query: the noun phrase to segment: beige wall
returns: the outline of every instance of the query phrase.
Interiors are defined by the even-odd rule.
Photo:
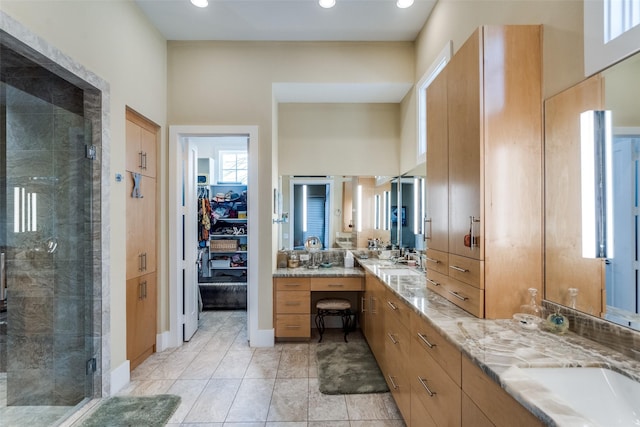
[[[109,83],[111,99],[111,152],[103,154],[103,159],[110,162],[111,178],[117,173],[124,174],[125,164],[125,106],[129,106],[164,127],[166,118],[166,42],[130,1],[21,1],[3,0],[1,4],[2,10],[77,62]],[[111,278],[111,350],[112,368],[116,368],[126,360],[125,305],[125,216],[126,184],[111,182],[110,210],[111,230],[110,274]],[[167,330],[167,275],[166,262],[159,261],[158,265],[163,269],[160,275],[160,304],[164,309],[160,311],[159,324],[161,330]],[[162,205],[161,231],[166,229],[166,156],[163,149],[161,173],[161,191],[159,200]],[[163,232],[161,238],[162,246],[161,259],[165,259],[167,235]]]
[[[275,109],[272,91],[272,83],[412,83],[414,78],[414,43],[364,43],[229,42],[168,42],[168,125],[259,125],[259,219],[259,247],[260,259],[255,260],[258,270],[258,294],[259,304],[258,325],[260,329],[272,329],[272,270],[275,264],[273,252],[279,227],[272,224],[272,192],[278,169],[278,157],[282,157],[283,146],[274,147],[274,140],[282,138],[274,127],[283,120],[274,121],[274,116],[281,114]],[[353,162],[360,163],[361,156]]]
[[[544,100],[584,79],[583,48],[583,0],[439,0],[416,42],[416,79],[419,79],[436,57],[448,40],[453,40],[454,53],[478,26],[486,24],[544,24],[543,41],[543,94]]]
[[[395,176],[399,173],[398,150],[400,137],[399,118],[399,104],[378,103],[374,104],[303,104],[280,104],[278,129],[279,171],[280,175],[388,175]]]

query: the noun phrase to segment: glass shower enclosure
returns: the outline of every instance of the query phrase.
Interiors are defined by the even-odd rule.
[[[84,96],[82,90],[4,45],[0,45],[0,418],[10,425],[53,425],[93,393],[93,374],[96,368],[93,335],[93,279],[94,275],[92,211],[93,197],[92,170],[95,166],[91,124],[84,116]]]

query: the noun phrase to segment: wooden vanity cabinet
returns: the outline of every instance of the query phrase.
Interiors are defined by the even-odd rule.
[[[410,345],[410,307],[391,291],[386,289],[382,306],[384,313],[384,359],[385,363],[382,370],[392,395],[399,409],[405,420],[410,419],[411,390],[410,368],[407,363],[410,359],[411,350]]]
[[[461,353],[454,345],[449,342],[435,329],[431,323],[422,318],[417,313],[412,312],[410,318],[411,348],[410,366],[411,394],[411,416],[412,426],[421,424],[414,424],[414,420],[424,419],[424,411],[428,414],[433,425],[442,426],[461,426]],[[429,421],[424,424],[429,425]]]
[[[359,277],[280,277],[273,279],[274,299],[274,321],[276,338],[307,339],[311,337],[311,323],[313,321],[312,298],[312,292],[337,292],[338,296],[340,292],[359,292],[363,290],[363,280]],[[357,300],[352,303],[353,309],[357,314]]]
[[[462,387],[464,398],[462,421],[462,427],[472,427],[490,425],[501,427],[517,426],[522,427],[538,427],[546,425],[513,398],[495,382],[490,379],[480,368],[467,358],[462,357]]]
[[[365,288],[363,300],[363,313],[360,319],[364,318],[364,323],[363,332],[368,343],[381,370],[385,367],[384,356],[384,350],[385,346],[384,335],[384,311],[382,305],[384,302],[384,298],[386,286],[374,275],[367,272],[365,278]]]
[[[542,289],[542,166],[543,162],[541,60],[541,27],[536,25],[515,25],[511,26],[482,26],[462,45],[445,68],[446,97],[442,95],[441,81],[434,90],[434,104],[427,111],[427,122],[437,126],[429,140],[427,157],[447,152],[447,181],[441,169],[427,168],[427,207],[431,223],[427,225],[427,257],[428,279],[440,284],[430,282],[429,288],[478,317],[495,318],[509,318],[526,302],[528,288]],[[447,245],[438,240],[441,225],[447,223]],[[435,197],[446,181],[447,198]],[[443,108],[446,112],[447,130],[443,130]],[[448,200],[447,210],[437,204]],[[445,277],[434,277],[428,271],[434,271]]]
[[[293,278],[274,278],[274,312],[275,338],[310,338],[311,334],[311,316],[310,299],[311,279],[307,277],[301,278],[297,277]]]

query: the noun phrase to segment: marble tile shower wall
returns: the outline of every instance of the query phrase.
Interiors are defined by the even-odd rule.
[[[7,224],[7,280],[11,284],[7,314],[8,330],[6,354],[7,380],[7,404],[24,406],[49,405],[74,405],[86,396],[86,346],[93,314],[90,306],[93,278],[91,242],[91,166],[85,158],[85,139],[91,140],[91,130],[81,115],[84,107],[83,92],[65,87],[41,74],[31,75],[23,73],[20,79],[8,79],[6,91],[6,172],[8,181],[7,210],[13,212],[13,187],[24,188],[28,192],[37,194],[37,231],[13,233],[13,224]],[[30,95],[17,89],[28,84]]]
[[[543,306],[550,312],[559,312],[568,317],[571,331],[586,338],[599,343],[613,350],[617,351],[634,360],[640,361],[640,332],[581,312],[546,300],[543,300]]]

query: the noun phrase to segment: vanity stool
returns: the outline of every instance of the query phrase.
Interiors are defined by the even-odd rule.
[[[347,335],[351,327],[352,312],[351,311],[351,304],[349,300],[341,298],[326,298],[318,301],[316,304],[317,313],[315,321],[320,337],[318,342],[321,342],[325,328],[324,318],[327,316],[342,316],[342,324],[344,335],[344,341],[347,342]]]

